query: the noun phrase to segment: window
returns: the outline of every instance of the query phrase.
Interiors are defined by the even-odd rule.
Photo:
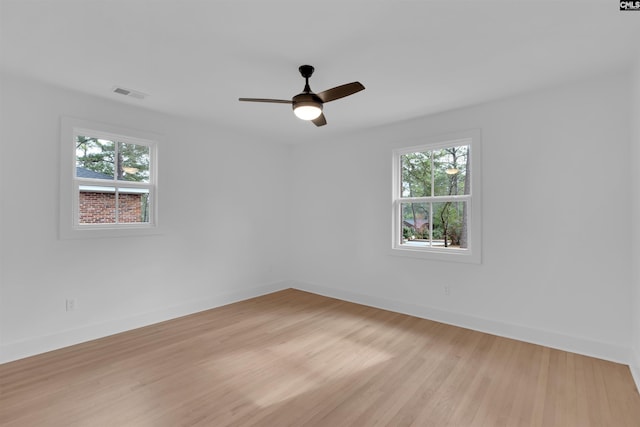
[[[92,237],[148,234],[157,232],[157,136],[107,125],[63,117],[61,141],[61,200],[60,231],[61,237]]]
[[[398,149],[393,152],[393,211],[392,252],[395,254],[442,260],[470,262],[480,263],[480,212],[480,132],[465,132],[465,133],[437,139],[422,145]]]

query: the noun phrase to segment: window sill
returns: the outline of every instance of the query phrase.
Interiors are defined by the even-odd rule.
[[[449,249],[442,250],[436,249],[413,248],[407,247],[394,247],[389,250],[389,255],[414,258],[429,260],[477,264],[481,264],[481,259],[479,254],[474,254],[471,250]]]
[[[81,226],[77,227],[65,227],[60,229],[60,239],[83,239],[102,238],[125,237],[150,236],[163,234],[162,230],[157,226],[149,225],[123,225],[115,227],[106,226],[100,227],[85,227]]]

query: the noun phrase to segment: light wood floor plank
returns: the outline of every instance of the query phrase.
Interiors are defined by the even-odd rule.
[[[545,426],[640,426],[640,398],[627,367],[614,363],[298,291],[287,290],[10,363],[0,365],[0,425],[8,427],[43,426],[133,426],[137,427],[210,426]]]

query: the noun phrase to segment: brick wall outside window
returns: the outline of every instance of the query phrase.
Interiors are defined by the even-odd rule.
[[[79,224],[88,224],[115,223],[115,194],[111,193],[93,192],[87,192],[81,191],[79,197]],[[142,222],[142,206],[141,195],[137,194],[119,194],[119,223],[137,223]]]

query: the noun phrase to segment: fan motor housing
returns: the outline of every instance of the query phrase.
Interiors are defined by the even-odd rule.
[[[323,102],[317,95],[313,93],[301,93],[293,97],[292,101],[292,105],[294,110],[300,106],[314,106],[322,109]]]

